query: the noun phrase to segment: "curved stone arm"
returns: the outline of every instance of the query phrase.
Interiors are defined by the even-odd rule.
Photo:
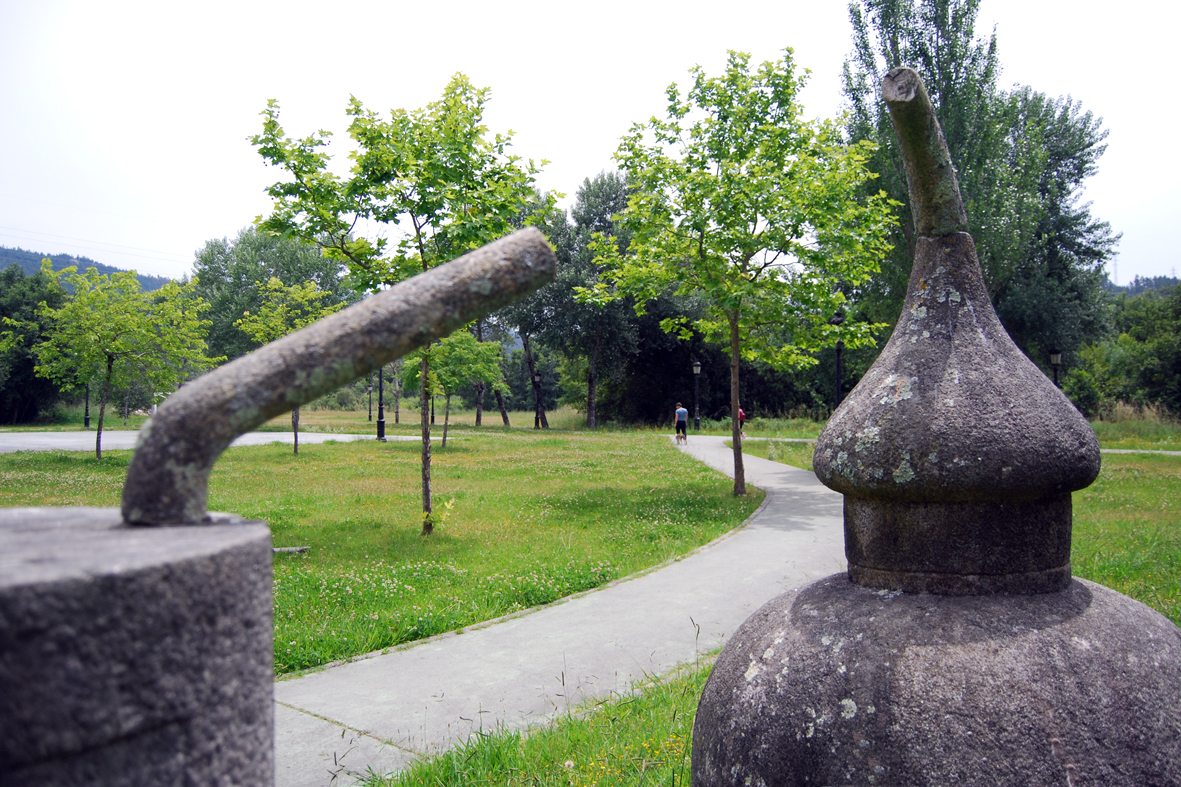
[[[402,283],[208,373],[172,394],[143,428],[128,473],[121,504],[124,522],[137,525],[195,524],[206,520],[208,478],[216,458],[235,438],[274,417],[332,391],[468,323],[530,293],[554,278],[557,261],[540,231],[530,227]]]
[[[884,78],[882,84],[883,98],[888,106],[904,160],[917,234],[921,236],[941,236],[968,231],[967,219],[953,165],[932,104],[919,75],[910,68],[894,68]]]

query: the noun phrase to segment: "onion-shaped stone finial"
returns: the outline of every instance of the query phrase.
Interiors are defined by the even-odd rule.
[[[964,231],[966,220],[948,151],[921,79],[911,69],[894,69],[882,86],[902,149],[919,236],[904,309],[891,338],[876,362],[829,420],[816,445],[813,468],[822,482],[845,495],[845,537],[850,579],[866,587],[949,594],[1034,593],[1062,590],[1070,581],[1071,492],[1089,485],[1099,473],[1100,455],[1096,437],[1084,417],[1008,337],[990,302],[972,237]]]

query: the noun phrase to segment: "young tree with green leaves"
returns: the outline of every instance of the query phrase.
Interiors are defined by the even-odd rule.
[[[279,105],[272,99],[263,113],[263,131],[251,140],[267,163],[284,169],[289,178],[267,189],[274,201],[271,216],[257,219],[260,229],[320,246],[325,255],[347,265],[350,285],[360,292],[374,292],[455,258],[512,232],[515,220],[535,197],[534,180],[539,166],[509,153],[511,134],[489,136],[482,119],[490,90],[474,87],[464,74],[455,74],[440,99],[419,110],[394,109],[385,120],[351,97],[346,112],[352,118],[348,132],[356,146],[350,175],[344,179],[329,170],[328,131],[295,140],[288,138],[279,123]],[[431,516],[429,386],[422,386],[421,412],[423,513],[427,522]],[[388,235],[371,240],[356,233],[365,222],[379,224]],[[420,376],[430,379],[430,352],[422,354]],[[556,194],[543,197],[552,204]]]
[[[790,49],[781,60],[765,62],[752,72],[748,55],[731,51],[724,74],[709,78],[700,67],[692,69],[693,83],[685,93],[670,85],[666,118],[635,125],[621,142],[616,158],[632,189],[623,219],[633,238],[625,255],[614,238],[601,237],[595,248],[614,289],[603,283],[582,291],[592,301],[631,295],[641,313],[645,304],[665,294],[698,295],[707,303],[702,318],[671,317],[661,322],[664,329],[688,337],[693,329],[729,347],[735,495],[746,494],[738,414],[740,403],[739,359],[761,359],[778,368],[814,365],[813,352],[842,340],[847,348],[871,344],[875,326],[863,323],[830,324],[830,318],[845,305],[844,287],[859,286],[878,270],[878,263],[890,247],[886,239],[892,207],[885,195],[862,196],[872,176],[865,164],[875,148],[871,143],[846,144],[836,123],[803,120],[797,98],[805,77],[797,76]]]
[[[259,347],[272,342],[292,332],[308,326],[340,310],[345,304],[341,302],[327,302],[331,293],[321,290],[313,280],[287,287],[278,277],[272,277],[265,284],[254,282],[261,297],[261,303],[256,312],[247,311],[233,325],[245,334]],[[292,410],[292,420],[294,455],[298,455],[299,406]]]
[[[155,393],[174,390],[183,380],[225,359],[208,357],[205,336],[209,322],[201,317],[209,305],[195,294],[193,286],[170,282],[159,290],[144,294],[134,272],[118,272],[102,276],[94,267],[79,275],[73,266],[54,273],[47,259],[42,266],[43,274],[54,277],[72,295],[58,308],[45,303],[38,311],[47,337],[33,348],[38,360],[37,373],[54,381],[65,390],[75,389],[94,379],[102,379],[96,438],[96,458],[102,459],[101,440],[106,405],[112,386],[125,387],[138,380],[146,382]]]
[[[463,386],[475,383],[483,383],[488,388],[501,389],[504,384],[500,363],[501,349],[498,343],[480,341],[468,331],[457,331],[430,348],[431,357],[430,376],[428,380],[430,395],[441,394],[445,397],[445,414],[442,446],[446,448],[451,397]],[[421,385],[421,367],[411,364],[406,367],[409,372],[409,384]]]

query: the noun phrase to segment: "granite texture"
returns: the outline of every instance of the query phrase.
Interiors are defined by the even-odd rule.
[[[217,514],[210,525],[137,529],[123,524],[118,508],[27,509],[0,509],[0,785],[270,785],[273,781],[273,760],[271,540],[267,525]]]
[[[744,623],[719,659],[703,693],[693,732],[693,784],[777,787],[792,785],[1002,785],[1139,787],[1181,785],[1181,631],[1159,613],[1105,587],[1075,579],[1064,592],[1024,596],[945,596],[877,591],[854,585],[842,573],[775,598]]]
[[[902,317],[878,359],[829,420],[816,445],[813,466],[822,483],[845,495],[894,501],[948,502],[1030,500],[1059,495],[1088,486],[1097,476],[1101,461],[1097,439],[1084,417],[1011,340],[991,307],[971,235],[957,233],[940,238],[920,237]]]

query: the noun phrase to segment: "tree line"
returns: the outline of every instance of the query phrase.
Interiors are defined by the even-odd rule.
[[[575,403],[592,429],[603,422],[661,423],[700,386],[702,416],[733,421],[737,492],[742,490],[737,408],[760,415],[828,412],[871,364],[899,313],[908,278],[914,235],[905,177],[887,114],[876,96],[882,75],[897,64],[915,67],[927,83],[955,163],[990,294],[1005,328],[1031,359],[1049,373],[1051,355],[1061,355],[1063,388],[1089,416],[1120,399],[1178,411],[1177,289],[1113,295],[1104,272],[1120,238],[1080,197],[1106,146],[1103,122],[1070,97],[1051,98],[1026,86],[1001,87],[998,37],[975,33],[979,0],[857,0],[849,5],[854,47],[842,73],[847,112],[841,121],[804,121],[797,98],[805,79],[788,49],[780,59],[756,65],[734,52],[718,76],[694,68],[685,87],[672,85],[664,112],[623,135],[612,170],[584,179],[567,211],[556,207],[563,195],[539,192],[534,180],[543,165],[514,154],[511,134],[493,134],[482,123],[490,93],[457,73],[436,103],[380,115],[352,97],[345,108],[354,150],[347,175],[332,167],[328,133],[290,138],[281,125],[279,103],[269,101],[252,144],[281,177],[269,190],[274,209],[235,237],[209,241],[197,254],[192,279],[176,284],[205,343],[203,358],[174,363],[178,380],[206,364],[243,355],[266,338],[242,327],[274,295],[303,290],[326,308],[344,306],[528,224],[542,229],[558,255],[556,282],[402,364],[394,385],[418,396],[422,436],[424,532],[431,530],[429,415],[435,394],[443,398],[444,438],[454,398],[478,412],[528,410],[539,428],[558,403]],[[49,376],[50,363],[33,349],[49,335],[33,328],[70,302],[69,282],[50,269],[27,275],[5,270],[0,306],[8,327],[0,365],[0,420],[31,421],[58,387],[81,384]],[[845,375],[837,380],[837,353],[843,350]],[[132,378],[111,373],[110,386]]]

